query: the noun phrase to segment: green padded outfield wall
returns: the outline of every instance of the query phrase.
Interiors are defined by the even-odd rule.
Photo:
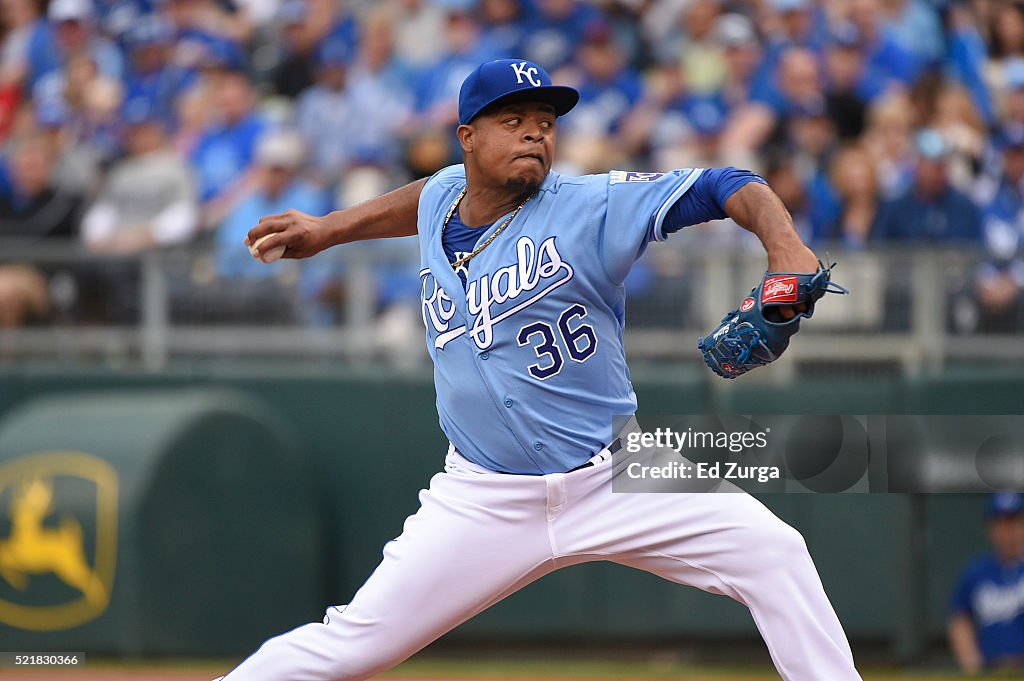
[[[372,369],[231,364],[178,366],[162,373],[34,368],[0,371],[0,420],[15,406],[38,396],[92,390],[117,395],[126,390],[154,389],[171,392],[186,387],[214,387],[234,390],[268,404],[291,431],[289,446],[308,458],[323,491],[329,562],[319,597],[323,603],[344,603],[378,563],[384,543],[401,532],[402,521],[417,508],[417,492],[441,466],[446,443],[437,424],[430,373],[401,373]],[[948,590],[964,561],[983,546],[982,496],[934,495],[923,504],[901,495],[790,495],[764,495],[765,504],[804,533],[835,607],[854,640],[892,642],[916,619],[933,639],[942,635]],[[754,638],[757,632],[745,609],[725,598],[671,585],[638,571],[605,564],[588,564],[552,575],[504,601],[460,628],[451,639],[549,640],[554,637],[590,637],[676,640],[682,637]],[[809,413],[1021,413],[1024,376],[1001,369],[988,375],[973,371],[905,382],[888,379],[802,380],[798,386],[780,388],[752,381],[742,385],[711,383],[702,367],[632,372],[642,411],[652,414],[719,413],[778,413],[780,404],[805,405]],[[219,568],[219,578],[245,591],[252,566],[238,560]],[[927,573],[916,579],[906,548],[921,541],[926,552]],[[909,539],[907,529],[914,514],[925,515],[927,533]],[[248,650],[226,636],[208,644],[230,653]],[[280,616],[263,633],[279,632],[295,624],[289,616]],[[226,511],[230,522],[260,524],[267,520]],[[285,577],[298,567],[276,567]]]
[[[131,388],[79,391],[33,398],[5,413],[0,425],[0,629],[4,650],[66,650],[126,653],[215,653],[257,646],[271,628],[299,624],[321,615],[327,563],[322,499],[315,474],[276,409],[250,395],[220,388]]]

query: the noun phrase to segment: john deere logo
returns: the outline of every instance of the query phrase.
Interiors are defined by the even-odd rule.
[[[22,629],[38,631],[68,629],[93,619],[106,610],[109,603],[115,570],[117,533],[117,475],[113,468],[101,459],[79,452],[47,452],[26,456],[0,465],[0,623]]]

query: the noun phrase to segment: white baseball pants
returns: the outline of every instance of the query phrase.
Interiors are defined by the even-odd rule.
[[[223,679],[227,681],[357,681],[393,667],[456,626],[533,581],[557,569],[589,561],[608,560],[650,572],[672,581],[730,597],[748,606],[780,675],[787,681],[859,681],[848,642],[824,590],[801,535],[746,493],[612,493],[612,457],[574,472],[534,476],[494,473],[469,462],[450,448],[445,467],[420,494],[421,508],[405,522],[402,536],[386,545],[382,562],[347,605],[329,608],[323,623],[308,624],[271,639]]]

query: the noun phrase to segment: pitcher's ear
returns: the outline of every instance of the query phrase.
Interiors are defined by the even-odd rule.
[[[471,153],[473,150],[474,135],[475,131],[472,125],[466,124],[458,126],[456,133],[463,153]]]

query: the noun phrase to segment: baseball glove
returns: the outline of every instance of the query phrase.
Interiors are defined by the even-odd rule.
[[[827,293],[847,294],[848,290],[831,281],[831,269],[835,264],[827,266],[819,260],[819,270],[813,274],[768,272],[738,308],[728,313],[713,333],[698,340],[698,348],[703,354],[705,363],[718,375],[727,379],[733,379],[751,370],[775,361],[787,348],[791,337],[798,331],[801,318],[810,318],[813,314],[816,302]],[[784,306],[796,306],[806,302],[806,309],[787,320],[780,315],[778,308]]]

